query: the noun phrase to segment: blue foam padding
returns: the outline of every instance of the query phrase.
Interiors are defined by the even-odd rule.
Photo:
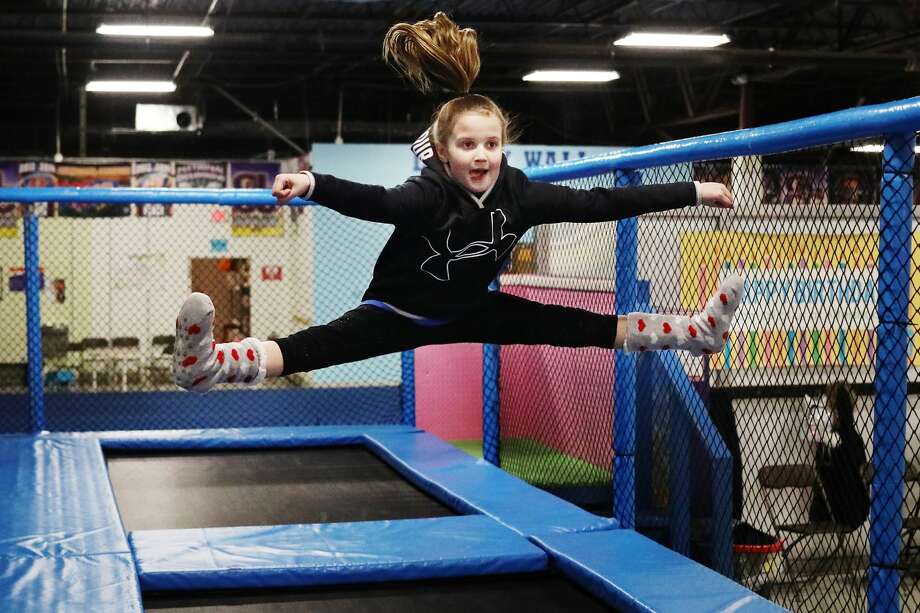
[[[134,563],[131,554],[100,554],[89,556],[38,557],[0,558],[0,609],[5,613],[32,613],[43,612],[66,613],[108,612],[127,613],[143,611]]]
[[[534,541],[549,553],[555,566],[572,579],[608,603],[622,610],[665,613],[669,612],[680,613],[726,611],[750,613],[786,611],[780,607],[738,584],[690,559],[680,555],[631,530],[614,530],[594,533],[548,535]]]
[[[117,510],[99,444],[95,440],[52,435],[48,436],[4,436],[0,438],[0,556],[46,557],[108,553],[130,553]]]
[[[105,449],[130,449],[134,450],[255,448],[282,448],[287,447],[355,445],[366,444],[365,434],[393,434],[418,432],[417,428],[400,425],[365,426],[319,426],[218,429],[132,431],[87,433],[83,436],[98,438]]]
[[[45,436],[0,436],[0,491],[3,497],[0,514],[0,608],[4,611],[141,611],[140,592],[128,543],[119,518],[98,441],[86,438],[49,435]]]
[[[557,533],[608,530],[618,527],[617,521],[594,515],[574,505],[530,485],[483,460],[478,460],[430,434],[424,432],[408,433],[369,433],[366,437],[378,454],[404,476],[429,494],[459,511],[484,514],[525,536],[537,536]]]
[[[548,558],[543,551],[512,531],[483,516],[461,516],[425,519],[259,527],[140,531],[131,534],[143,590],[182,590],[263,587],[284,587],[402,580],[539,571],[547,568]]]

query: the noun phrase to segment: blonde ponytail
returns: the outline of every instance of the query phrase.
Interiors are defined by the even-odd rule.
[[[399,23],[389,29],[383,41],[383,59],[409,80],[423,93],[429,93],[438,86],[457,94],[465,94],[469,92],[480,70],[480,62],[476,31],[470,28],[462,29],[442,12],[437,12],[432,19],[420,21],[413,24]]]

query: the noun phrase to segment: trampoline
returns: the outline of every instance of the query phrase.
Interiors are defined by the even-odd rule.
[[[8,610],[265,612],[269,611],[485,611],[718,610],[775,611],[774,605],[718,574],[604,518],[595,516],[413,427],[396,425],[18,435],[0,437],[0,465],[16,468],[0,472],[0,486],[12,496],[0,519],[0,553],[5,561],[0,586]]]
[[[355,446],[314,448],[225,450],[221,451],[132,453],[123,451],[106,453],[107,467],[122,520],[127,530],[172,529],[360,521],[448,516],[457,514],[414,486],[364,448]]]
[[[120,515],[127,531],[146,530],[391,520],[452,516],[458,514],[413,485],[368,450],[359,446],[280,449],[242,449],[211,451],[106,452],[106,463]],[[529,611],[608,611],[609,607],[557,573],[545,572],[384,584],[365,584],[306,589],[187,592],[156,592],[143,595],[144,609],[167,611],[329,611],[427,611],[437,608],[444,611],[508,611],[522,607]]]

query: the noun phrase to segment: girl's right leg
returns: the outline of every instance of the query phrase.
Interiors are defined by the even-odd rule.
[[[386,310],[370,305],[361,305],[327,324],[313,326],[276,341],[283,360],[282,376],[300,372],[306,372],[339,364],[352,362],[418,347],[433,342],[432,332],[434,328],[416,325],[409,320]]]

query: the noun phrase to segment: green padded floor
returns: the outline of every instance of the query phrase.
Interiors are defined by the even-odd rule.
[[[587,462],[567,455],[531,439],[519,438],[502,440],[502,469],[528,482],[541,487],[606,487],[611,481],[610,474]],[[450,443],[476,458],[482,458],[481,440],[457,440]]]

